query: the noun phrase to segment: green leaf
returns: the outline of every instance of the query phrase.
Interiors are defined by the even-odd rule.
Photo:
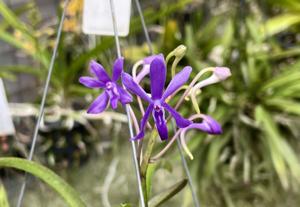
[[[149,163],[148,168],[146,174],[146,178],[147,196],[150,197],[151,197],[152,184],[152,180],[156,170],[158,169],[162,169],[166,170],[171,173],[173,169],[172,170],[172,165],[169,161],[165,160],[160,160],[159,162],[153,163]]]
[[[26,37],[32,40],[34,39],[32,35],[31,35],[29,31],[30,31],[25,24],[21,22],[17,16],[9,9],[3,1],[1,1],[0,4],[0,13],[2,16],[6,21],[9,24],[14,28],[21,31],[22,32],[26,34]]]
[[[44,74],[43,71],[40,70],[36,68],[30,67],[32,66],[20,65],[10,65],[8,66],[0,66],[0,70],[3,71],[12,72],[21,73],[25,73],[39,76]]]
[[[273,88],[285,87],[286,85],[300,80],[300,72],[298,68],[294,68],[296,69],[288,70],[279,74],[265,83],[261,89],[261,90],[265,91],[272,88],[275,89]],[[296,64],[300,66],[300,62]]]
[[[120,207],[132,207],[132,205],[128,203],[124,203],[120,204]]]
[[[15,47],[19,49],[21,49],[25,50],[25,49],[22,42],[18,40],[11,34],[7,32],[2,29],[0,29],[0,39]]]
[[[288,180],[289,176],[289,171],[299,184],[300,182],[300,166],[299,161],[295,153],[287,142],[282,136],[279,132],[278,128],[273,120],[271,116],[262,106],[257,106],[255,112],[255,116],[262,129],[266,136],[264,136],[265,140],[263,140],[269,149],[273,165],[279,177],[283,187],[287,189],[289,186]]]
[[[279,15],[268,20],[267,21],[263,27],[262,26],[261,31],[265,32],[266,37],[267,36],[270,36],[276,34],[285,30],[291,26],[300,23],[300,16],[298,13],[292,14],[292,13],[290,14],[285,14]]]
[[[149,207],[157,207],[164,203],[171,198],[181,191],[186,185],[187,183],[187,179],[183,179],[183,180],[170,187],[170,188],[159,194],[153,197],[149,202]]]
[[[23,22],[18,17],[13,11],[9,9],[3,1],[1,1],[0,4],[0,13],[1,15],[4,19],[5,20],[0,29],[0,38],[15,47],[19,49],[23,49],[26,53],[30,55],[35,59],[40,61],[43,65],[43,66],[47,67],[49,63],[49,59],[48,52],[40,47],[37,41],[34,36],[34,32],[33,28],[32,28]],[[10,25],[14,30],[19,31],[21,32],[22,36],[24,39],[24,41],[19,40],[14,37],[11,33],[6,31],[7,27],[7,25]],[[21,11],[17,12],[15,13],[21,13],[19,12]]]
[[[79,194],[61,178],[52,171],[45,167],[32,161],[25,160],[25,159],[18,158],[14,158],[10,157],[12,158],[0,158],[0,168],[2,168],[6,167],[18,169],[24,171],[33,175],[39,178],[47,184],[61,196],[66,202],[70,207],[84,207],[86,206],[82,200],[80,198]]]
[[[284,161],[284,159],[281,155],[279,148],[278,149],[280,143],[279,141],[281,138],[277,129],[274,123],[271,118],[265,110],[260,106],[258,106],[255,111],[255,115],[256,119],[262,127],[266,136],[264,141],[269,149],[271,158],[273,163],[273,165],[280,179],[281,183],[284,188],[288,188],[288,182],[287,167]]]
[[[285,49],[281,51],[275,52],[271,54],[267,53],[261,54],[257,54],[263,57],[264,58],[276,59],[289,58],[295,56],[299,56],[300,54],[300,47],[295,46],[288,49]],[[257,58],[259,58],[258,56]]]
[[[217,137],[210,143],[207,155],[207,159],[206,164],[207,165],[204,170],[207,177],[210,178],[216,171],[216,169],[219,163],[221,153],[223,148],[228,142],[230,137],[229,134],[227,134],[222,137]]]
[[[288,97],[299,98],[300,96],[300,82],[294,82],[290,85],[288,85],[283,88],[279,89],[281,90],[275,91],[275,92],[274,96],[283,97]]]
[[[0,39],[14,47],[22,50],[33,58],[39,61],[43,64],[43,66],[47,67],[49,62],[49,59],[47,51],[45,51],[41,50],[35,41],[28,41],[22,42],[22,41],[17,39],[10,33],[0,28]],[[29,44],[34,47],[28,47],[28,43]],[[27,43],[27,47],[26,45]]]
[[[6,191],[3,185],[0,183],[0,207],[9,207],[9,204],[7,196]]]
[[[272,4],[280,6],[280,8],[286,10],[284,9],[288,9],[294,11],[300,11],[300,4],[299,0],[270,0],[271,4],[272,6]]]
[[[247,19],[246,17],[246,22],[247,28],[249,32],[250,36],[251,34],[251,39],[248,40],[251,40],[252,39],[256,41],[254,42],[261,43],[264,38],[263,33],[257,30],[258,24],[257,19],[255,19],[248,17]]]
[[[16,79],[14,75],[11,73],[10,72],[0,71],[0,78],[1,78],[13,81],[14,80]]]
[[[267,99],[266,102],[267,105],[276,107],[277,108],[286,112],[298,115],[300,115],[300,103],[293,100],[286,99],[274,98],[272,99]]]
[[[224,33],[222,39],[222,45],[226,48],[230,48],[228,47],[232,46],[232,42],[234,38],[234,28],[235,30],[232,19],[229,19],[225,26],[224,31]]]

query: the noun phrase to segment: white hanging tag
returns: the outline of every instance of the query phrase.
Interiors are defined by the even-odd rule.
[[[106,35],[113,36],[114,34],[112,18],[110,3],[110,0],[84,0],[83,19],[83,31],[85,34],[100,35]],[[117,24],[118,34],[120,36],[124,36],[128,35],[129,31],[130,20],[131,0],[113,0],[114,2],[115,11]]]
[[[11,135],[15,133],[14,125],[13,124],[9,109],[7,101],[3,83],[1,77],[0,80],[0,136],[7,135]]]

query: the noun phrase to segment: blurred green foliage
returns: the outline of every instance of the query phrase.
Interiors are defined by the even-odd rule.
[[[2,184],[1,182],[0,185],[0,206],[3,207],[9,207],[9,204],[6,191],[3,185]]]
[[[189,148],[193,149],[195,160],[189,163],[198,189],[198,193],[204,206],[299,206],[300,165],[299,161],[300,111],[300,5],[299,0],[231,1],[184,1],[171,1],[145,2],[145,18],[149,26],[155,50],[166,54],[180,44],[185,44],[188,48],[187,54],[181,65],[191,64],[195,74],[204,67],[219,65],[230,67],[232,71],[232,77],[221,85],[211,86],[204,89],[199,97],[202,112],[212,116],[222,123],[224,134],[218,137],[212,137],[190,132]],[[74,101],[90,92],[77,83],[78,76],[86,72],[86,65],[91,58],[99,58],[106,67],[113,61],[113,38],[97,38],[95,47],[87,47],[88,40],[79,33],[65,32],[62,38],[52,80],[49,104],[73,108]],[[26,12],[41,16],[35,4],[31,2],[13,11],[7,8],[4,3],[0,1],[0,12],[4,20],[0,25],[0,39],[21,50],[34,60],[35,65],[0,66],[0,76],[11,78],[17,73],[29,73],[38,77],[41,81],[45,79],[56,27],[43,28],[36,17],[32,24],[26,24],[19,19],[19,15]],[[142,32],[139,19],[133,16],[130,37],[122,42],[126,59],[132,63],[148,54],[145,44],[140,44]],[[181,112],[185,113],[191,108],[188,102]],[[183,206],[192,206],[188,199]]]

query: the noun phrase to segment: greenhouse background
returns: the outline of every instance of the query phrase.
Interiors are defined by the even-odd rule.
[[[300,202],[300,34],[300,2],[296,0],[162,0],[149,1],[141,0],[140,3],[155,55],[161,53],[166,57],[178,48],[186,47],[177,68],[177,72],[189,64],[193,69],[191,78],[205,68],[221,66],[230,68],[231,76],[221,82],[199,90],[196,99],[202,113],[213,117],[222,127],[222,135],[211,135],[194,129],[186,134],[186,141],[193,158],[183,151],[197,199],[201,206],[214,207],[282,206],[297,207]],[[40,111],[40,105],[62,14],[65,16],[46,101],[44,115],[41,121],[33,162],[54,172],[74,189],[86,206],[115,206],[132,207],[139,206],[140,199],[139,195],[125,110],[120,105],[115,111],[110,108],[98,115],[92,115],[85,113],[93,100],[100,94],[99,90],[84,87],[79,81],[79,77],[89,75],[89,62],[95,60],[110,70],[117,56],[114,36],[87,35],[82,32],[82,19],[84,0],[70,0],[64,11],[64,0],[45,1],[41,0],[2,0],[0,4],[0,77],[3,81],[6,94],[0,93],[0,207],[17,206],[20,190],[25,177],[27,183],[22,206],[37,207],[67,206],[63,196],[48,183],[36,174],[24,176],[22,166],[12,168],[5,160],[16,156],[24,163],[29,156],[35,127]],[[174,145],[158,160],[150,159],[147,174],[147,191],[150,199],[149,206],[164,206],[185,207],[196,206],[178,148]],[[142,23],[135,2],[131,0],[131,22],[128,36],[120,37],[121,52],[125,60],[124,71],[131,74],[135,63],[150,55]],[[187,97],[179,113],[186,117],[197,112],[193,107],[191,97]],[[162,141],[157,137],[152,157],[165,147],[169,141]],[[138,122],[141,118],[138,102],[132,102],[131,107],[138,115]],[[170,62],[167,68],[167,84],[173,79]],[[150,82],[147,78],[144,84],[145,91],[150,91]],[[14,127],[9,132],[1,130],[12,123]],[[169,100],[170,105],[175,106],[179,98]],[[143,146],[147,146],[150,136],[145,136]]]

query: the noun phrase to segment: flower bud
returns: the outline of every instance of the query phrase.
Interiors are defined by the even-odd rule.
[[[229,68],[225,67],[217,67],[214,69],[214,73],[220,80],[224,80],[231,76],[231,72]]]
[[[175,48],[173,52],[174,52],[174,56],[181,59],[185,54],[187,50],[187,47],[183,45],[180,45],[176,48]]]
[[[200,89],[208,85],[214,84],[224,80],[231,76],[231,73],[229,68],[225,67],[215,67],[213,70],[213,74],[209,77],[208,78],[201,81],[194,86],[193,89],[195,92],[198,89]]]

